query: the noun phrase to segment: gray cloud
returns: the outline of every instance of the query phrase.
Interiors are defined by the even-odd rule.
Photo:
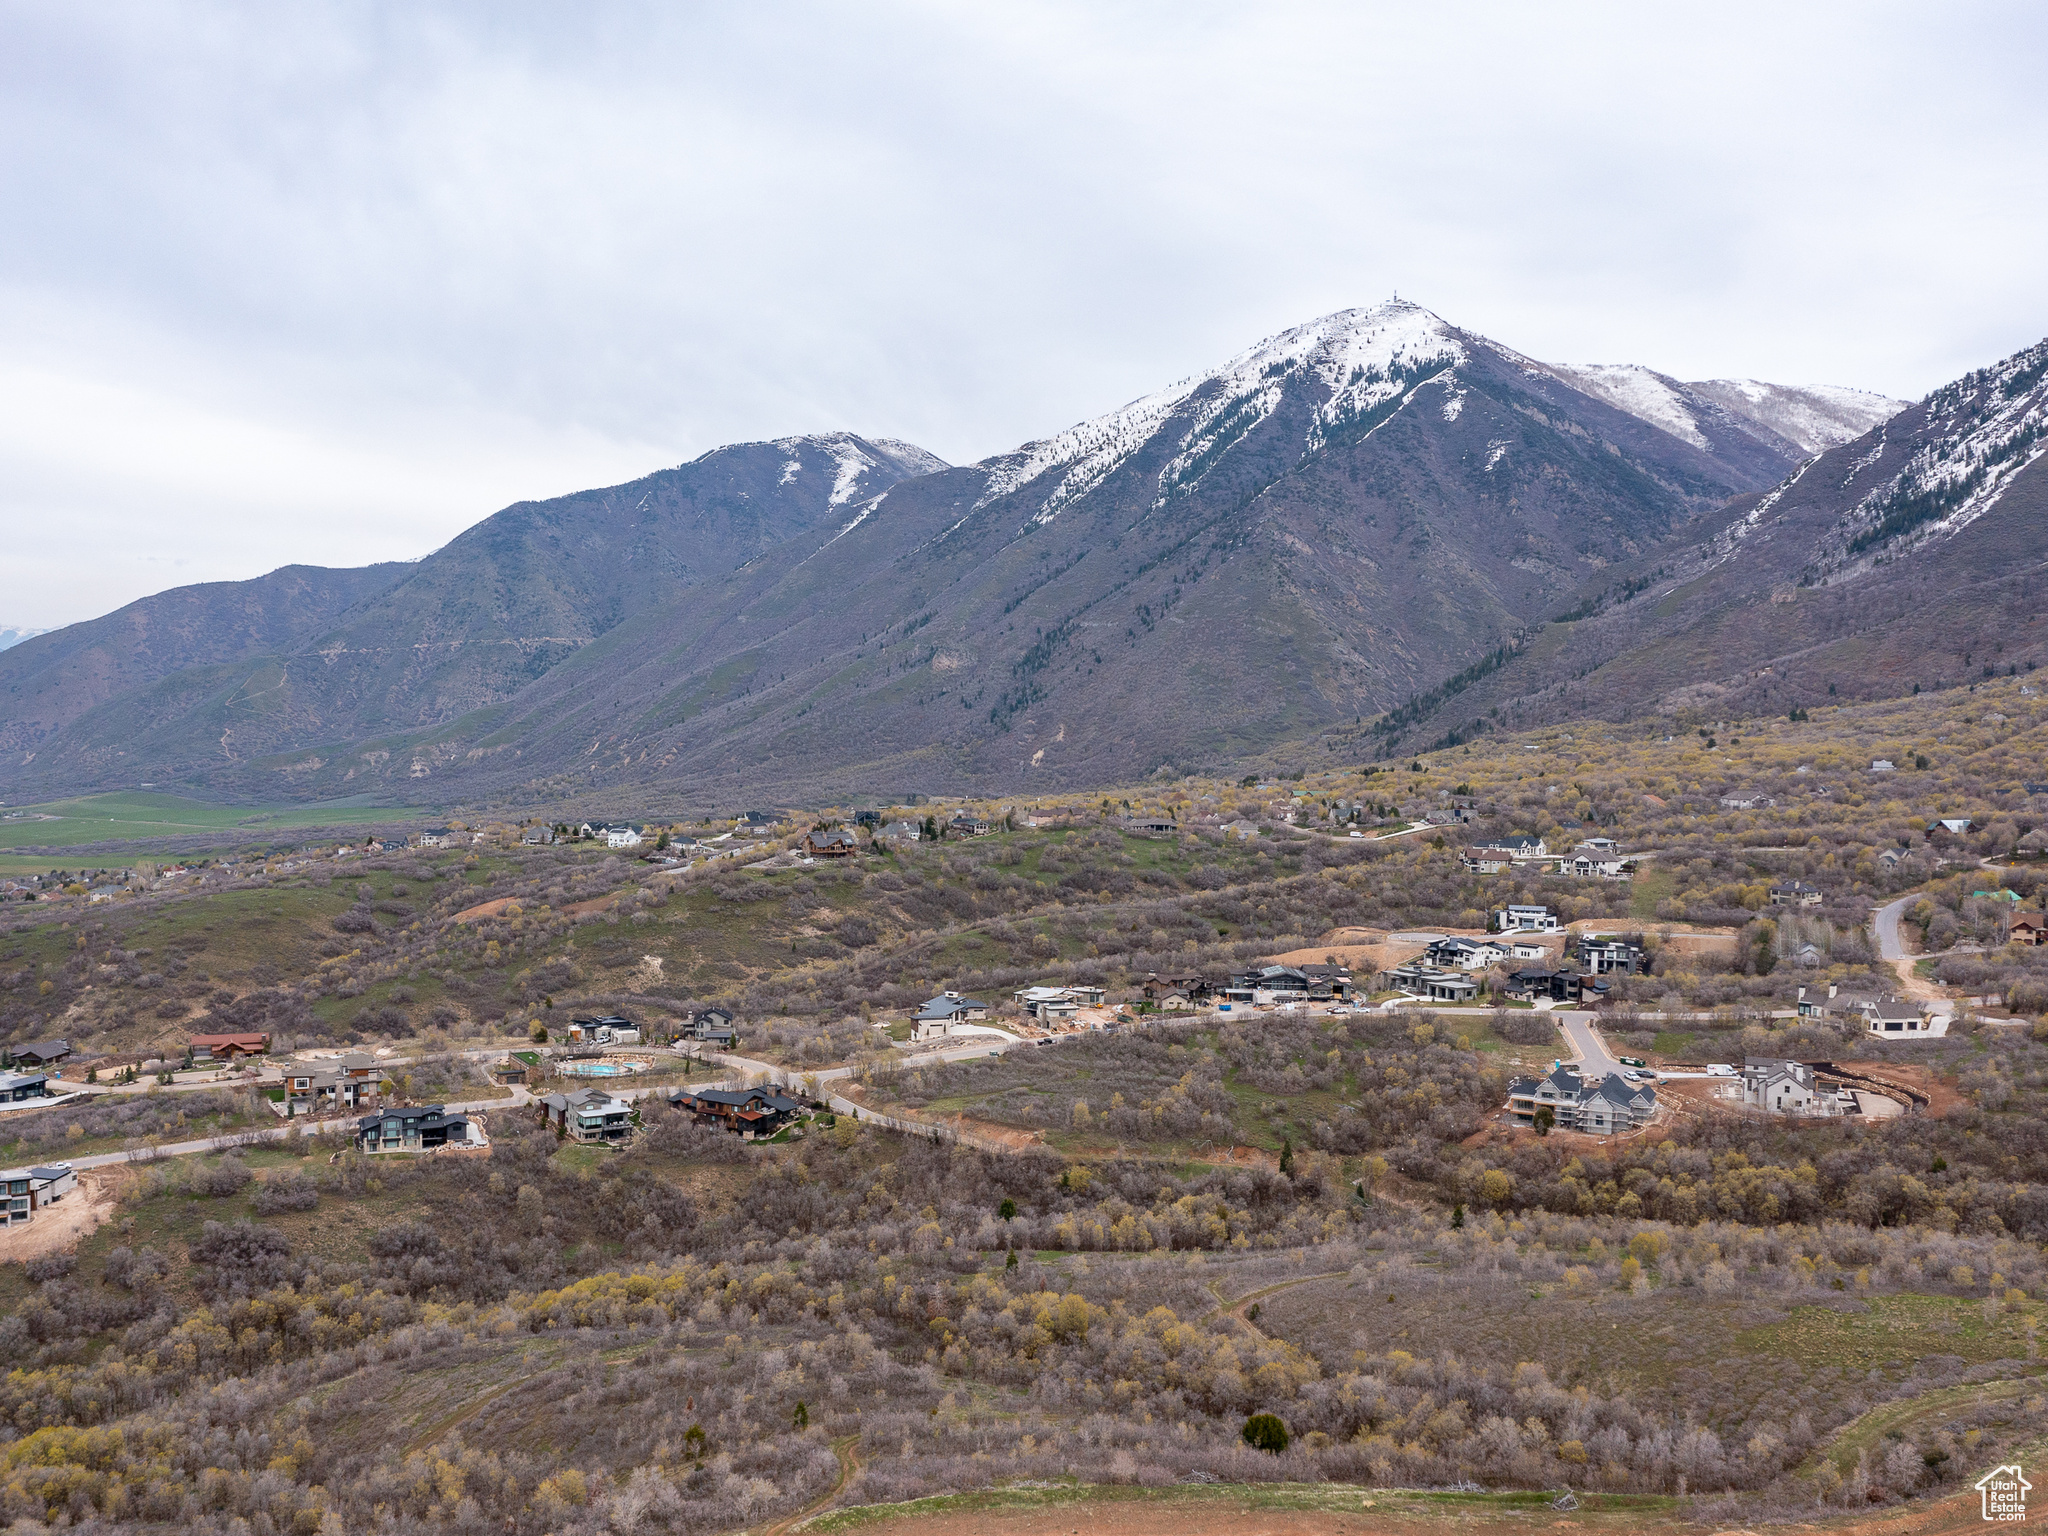
[[[0,517],[9,529],[0,624],[56,625],[181,581],[247,576],[292,559],[341,564],[420,554],[505,502],[624,478],[726,441],[840,427],[911,438],[958,462],[1002,450],[1187,373],[1287,324],[1398,289],[1453,320],[1550,360],[1640,361],[1690,378],[1735,374],[1914,394],[2048,332],[2041,263],[2048,218],[2042,15],[2036,7],[1727,7],[1675,21],[1633,6],[1076,6],[669,7],[116,5],[0,8],[0,192],[10,233],[0,249]]]

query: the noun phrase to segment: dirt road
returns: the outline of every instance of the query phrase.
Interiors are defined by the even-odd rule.
[[[1468,1536],[1571,1532],[1614,1534],[1670,1531],[1675,1536],[1750,1536],[1774,1528],[1695,1522],[1661,1509],[1587,1507],[1564,1514],[1546,1505],[1507,1507],[1476,1499],[1465,1505],[1378,1490],[1318,1488],[1290,1498],[1291,1490],[1219,1486],[1211,1488],[1115,1489],[1069,1494],[968,1496],[896,1515],[877,1510],[860,1524],[862,1536],[1224,1536],[1409,1536],[1420,1530],[1453,1530]],[[1940,1500],[1854,1516],[1804,1521],[1796,1529],[1836,1536],[1928,1536],[1981,1528],[1976,1494],[1963,1491]]]

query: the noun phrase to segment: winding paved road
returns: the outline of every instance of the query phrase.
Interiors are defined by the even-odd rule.
[[[1922,893],[1916,891],[1900,897],[1874,911],[1872,922],[1882,958],[1890,963],[1909,958],[1903,944],[1900,924],[1904,913],[1921,898]]]

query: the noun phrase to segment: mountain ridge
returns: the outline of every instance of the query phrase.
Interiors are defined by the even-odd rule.
[[[1610,568],[1628,567],[1735,499],[1777,485],[1802,457],[1801,444],[1696,392],[1683,398],[1697,442],[1572,382],[1564,373],[1404,301],[1319,316],[1118,408],[968,466],[947,466],[912,444],[840,434],[728,446],[636,482],[495,513],[288,653],[188,668],[106,698],[44,738],[63,745],[0,765],[6,788],[143,778],[274,798],[382,791],[518,799],[679,797],[706,803],[750,791],[819,797],[966,787],[1071,789],[1164,766],[1210,763],[1382,713],[1498,648]],[[1816,394],[1771,386],[1749,402],[1752,414]]]

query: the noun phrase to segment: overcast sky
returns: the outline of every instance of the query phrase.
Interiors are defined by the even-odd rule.
[[[1009,449],[1214,362],[1278,328],[1399,291],[1452,321],[1552,362],[1637,361],[1686,378],[1740,375],[1916,395],[2048,334],[2048,7],[1956,5],[1735,6],[1078,4],[647,5],[0,4],[0,625],[60,626],[173,584],[256,575],[281,564],[416,558],[505,503],[623,480],[729,442],[836,428],[911,439],[957,463]]]

